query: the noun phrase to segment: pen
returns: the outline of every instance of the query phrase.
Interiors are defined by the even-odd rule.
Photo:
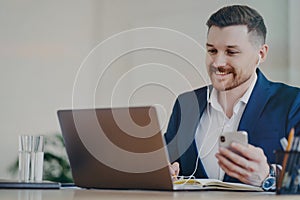
[[[290,151],[291,149],[294,138],[294,132],[295,132],[293,127],[290,131],[288,138],[288,144],[286,148],[286,151]]]
[[[280,143],[283,150],[286,150],[288,142],[286,138],[284,137],[280,139]]]
[[[283,183],[282,186],[290,190],[291,186],[292,186],[291,183],[294,182],[293,180],[295,176],[295,172],[296,172],[294,168],[295,168],[295,164],[297,163],[297,155],[298,155],[296,151],[295,151],[299,142],[299,137],[294,137],[292,145],[290,150],[288,154],[289,154],[289,156],[286,165],[285,174],[283,179]]]
[[[284,158],[282,164],[282,169],[279,179],[278,184],[278,188],[280,189],[282,185],[284,177],[285,175],[285,179],[289,177],[286,176],[289,175],[285,173],[286,169],[286,167],[288,159],[288,151],[292,150],[291,149],[292,143],[293,143],[294,135],[294,128],[292,128],[289,133],[288,138],[288,143],[286,149],[284,153]]]
[[[300,180],[296,180],[300,177],[298,177],[299,161],[299,152],[297,152],[298,147],[300,138],[299,136],[295,136],[294,139],[289,157],[286,170],[288,174],[288,181],[286,187],[287,189],[288,187],[289,192],[294,192],[297,190],[298,186],[298,181]]]

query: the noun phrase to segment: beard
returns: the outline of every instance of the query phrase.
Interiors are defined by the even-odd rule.
[[[251,74],[249,75],[239,73],[232,67],[215,67],[211,66],[209,69],[210,78],[212,83],[214,87],[215,88],[220,91],[228,91],[238,87],[246,82],[251,78]],[[220,78],[222,76],[224,76],[224,78]],[[216,77],[214,76],[220,76],[220,77]]]

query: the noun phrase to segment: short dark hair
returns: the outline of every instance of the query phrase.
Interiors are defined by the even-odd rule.
[[[248,29],[248,33],[253,33],[257,36],[259,37],[259,42],[260,44],[264,44],[266,40],[266,35],[267,31],[263,18],[256,10],[245,5],[230,5],[232,6],[227,6],[220,9],[216,12],[211,15],[206,24],[208,27],[208,31],[211,27],[212,26],[216,26],[221,28],[234,25],[246,25]],[[258,42],[257,40],[256,43]]]

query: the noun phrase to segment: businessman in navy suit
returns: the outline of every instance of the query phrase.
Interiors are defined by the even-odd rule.
[[[260,186],[270,173],[270,164],[275,163],[275,157],[274,150],[280,149],[280,139],[287,136],[293,126],[297,135],[300,131],[300,93],[298,88],[279,83],[269,81],[258,68],[259,64],[265,61],[268,53],[268,47],[265,42],[266,36],[266,28],[262,16],[255,10],[247,6],[234,5],[222,8],[212,15],[207,22],[208,30],[206,47],[207,51],[206,62],[207,69],[212,85],[182,94],[176,100],[165,136],[170,158],[170,170],[173,175],[181,175],[188,176],[193,175],[198,178],[214,178],[231,182],[240,182],[253,185]],[[248,132],[249,146],[244,146],[238,143],[232,143],[231,147],[234,151],[218,146],[218,138],[224,132],[236,131],[243,130]]]

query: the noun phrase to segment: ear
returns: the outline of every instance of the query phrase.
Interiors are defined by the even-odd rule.
[[[266,44],[262,45],[259,51],[259,54],[261,58],[260,62],[262,63],[266,60],[268,52],[269,47],[267,46],[269,45]]]

